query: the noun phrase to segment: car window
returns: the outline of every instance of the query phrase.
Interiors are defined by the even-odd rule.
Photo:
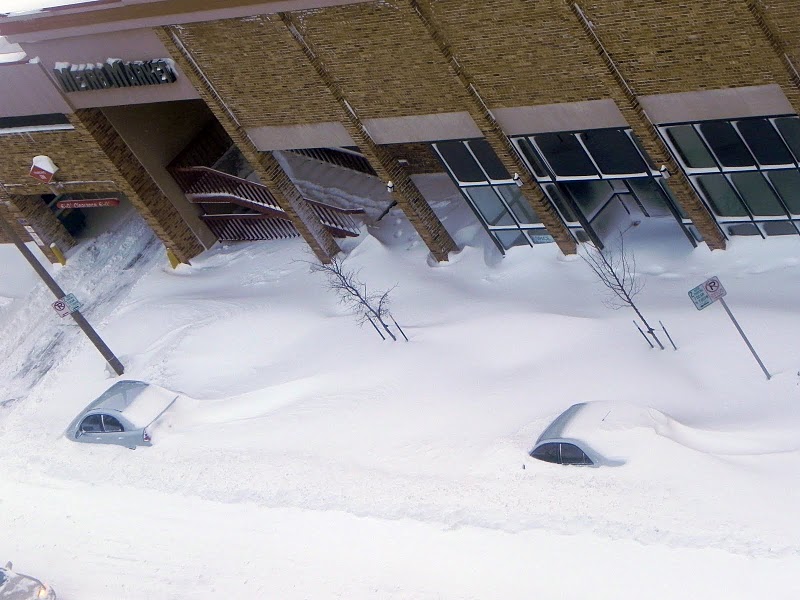
[[[124,432],[124,429],[120,422],[114,417],[109,415],[102,415],[104,431],[113,433]]]
[[[90,415],[83,420],[80,426],[80,431],[84,433],[90,433],[101,432],[103,431],[101,417],[100,415]]]
[[[5,571],[1,569],[0,570],[0,586],[1,586],[6,582],[8,578]]]
[[[545,443],[536,448],[531,454],[532,457],[548,462],[555,463],[560,463],[559,443]]]
[[[562,464],[571,465],[592,465],[593,463],[583,451],[574,444],[562,443],[561,446],[561,460]]]

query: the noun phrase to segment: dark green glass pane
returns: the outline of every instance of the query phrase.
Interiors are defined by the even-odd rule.
[[[800,161],[800,118],[796,117],[787,117],[775,119],[775,124],[797,160]]]
[[[731,176],[733,182],[743,199],[750,209],[754,216],[771,216],[786,215],[786,211],[782,208],[776,196],[760,172],[748,172],[746,173],[736,173]]]
[[[597,212],[601,209],[610,198],[613,192],[612,188],[607,181],[580,181],[564,183],[563,186],[571,196],[587,219],[593,218]]]
[[[703,141],[690,124],[666,128],[667,135],[678,151],[680,160],[686,167],[693,168],[713,168],[717,166],[713,158],[707,149]]]
[[[503,225],[514,225],[516,224],[497,195],[491,187],[487,186],[478,187],[464,188],[464,190],[472,200],[474,206],[490,226]]]
[[[726,167],[740,167],[751,166],[755,164],[754,159],[731,124],[726,121],[712,121],[699,124],[700,130],[720,163]]]
[[[557,175],[565,177],[576,176],[596,176],[597,172],[587,154],[574,134],[560,133],[548,133],[534,136],[537,144],[545,157]]]
[[[514,215],[521,224],[534,224],[542,222],[528,202],[522,195],[520,188],[514,184],[495,187],[501,194]]]
[[[782,165],[794,163],[792,155],[769,120],[765,119],[750,119],[737,122],[737,127],[758,161],[762,165]]]
[[[748,216],[747,211],[739,200],[726,178],[720,174],[713,174],[711,175],[703,175],[695,177],[695,179],[710,205],[715,214],[722,217],[743,216]]]
[[[767,173],[767,176],[775,187],[792,214],[796,215],[800,215],[800,173],[796,170],[783,170],[779,171],[771,171]]]
[[[581,134],[584,142],[592,157],[602,173],[612,175],[644,173],[647,167],[632,141],[623,130],[603,129],[601,130],[590,130]]]

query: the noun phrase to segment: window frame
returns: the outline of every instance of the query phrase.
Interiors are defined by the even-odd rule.
[[[795,119],[800,122],[798,115],[788,114],[781,114],[688,122],[663,123],[656,126],[660,137],[675,160],[686,176],[698,197],[719,226],[724,236],[728,238],[736,234],[733,229],[744,224],[751,224],[763,239],[776,235],[788,235],[769,232],[767,228],[778,229],[769,223],[788,223],[800,236],[800,214],[792,212],[789,201],[771,179],[770,174],[783,171],[800,173],[800,158],[786,138],[777,123],[779,119]],[[709,122],[723,122],[728,123],[752,158],[753,164],[749,166],[728,167],[722,164],[707,137],[700,127]],[[741,131],[740,124],[747,121],[761,121],[769,124],[784,145],[786,152],[794,159],[792,163],[762,164],[752,146]],[[747,199],[746,190],[741,189],[733,177],[745,173],[757,173],[778,202],[783,214],[762,214],[754,212],[755,206],[751,206]],[[714,203],[708,196],[703,188],[700,178],[705,175],[720,175],[724,177],[746,214],[731,216],[720,215],[713,209]],[[678,146],[671,140],[670,129],[684,126],[691,127],[714,162],[714,167],[689,167],[684,160]]]

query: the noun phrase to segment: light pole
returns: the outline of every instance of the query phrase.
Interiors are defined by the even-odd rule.
[[[36,272],[56,297],[59,301],[65,297],[65,293],[48,272],[30,251],[11,226],[0,214],[0,228],[7,238],[11,240]],[[74,320],[94,345],[117,375],[121,375],[125,372],[123,365],[103,341],[81,313],[77,310],[70,313]]]

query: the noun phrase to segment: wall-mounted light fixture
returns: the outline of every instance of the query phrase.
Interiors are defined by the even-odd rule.
[[[394,190],[394,184],[392,181],[388,181],[386,186],[387,192],[392,193]]]
[[[521,179],[519,174],[515,172],[512,178],[518,187],[522,187],[523,186],[523,182]]]
[[[668,179],[672,176],[669,170],[666,165],[662,165],[659,169],[660,174],[661,174],[664,179]]]

